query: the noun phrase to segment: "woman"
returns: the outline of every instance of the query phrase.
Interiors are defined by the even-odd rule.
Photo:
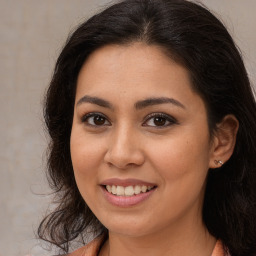
[[[256,211],[255,206],[256,105],[244,65],[239,53],[226,29],[209,11],[193,3],[182,0],[126,0],[113,5],[82,24],[69,38],[58,59],[46,98],[45,118],[50,137],[48,174],[50,183],[56,194],[57,208],[43,220],[39,228],[39,237],[60,247],[67,253],[71,251],[70,244],[75,238],[83,241],[93,234],[97,237],[90,243],[69,255],[98,255],[102,256],[129,255],[225,255],[244,256],[254,255],[256,231],[255,224]]]

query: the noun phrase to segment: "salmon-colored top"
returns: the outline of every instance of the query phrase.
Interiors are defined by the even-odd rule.
[[[71,256],[97,256],[101,247],[101,246],[105,239],[104,240],[104,236],[100,236],[96,238],[91,242],[85,246],[77,250],[70,254],[67,255]],[[222,242],[219,240],[217,241],[211,256],[231,256],[225,252]]]

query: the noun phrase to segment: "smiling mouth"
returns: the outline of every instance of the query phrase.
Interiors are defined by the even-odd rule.
[[[111,194],[118,196],[128,196],[126,197],[142,194],[148,192],[153,189],[155,188],[155,186],[137,185],[133,186],[129,186],[123,187],[125,186],[111,185],[104,185],[105,189]]]

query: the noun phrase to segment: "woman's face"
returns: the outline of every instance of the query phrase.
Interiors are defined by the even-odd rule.
[[[87,60],[81,70],[78,78],[72,130],[71,135],[71,154],[76,182],[83,198],[97,218],[112,232],[124,235],[135,236],[141,236],[168,229],[172,230],[176,227],[183,228],[202,219],[201,215],[207,172],[212,161],[212,144],[210,139],[205,105],[201,97],[192,90],[187,70],[171,60],[156,46],[147,46],[141,43],[135,43],[128,46],[109,45],[95,51]]]

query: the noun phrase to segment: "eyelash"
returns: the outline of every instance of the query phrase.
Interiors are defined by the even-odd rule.
[[[178,123],[177,120],[169,115],[162,113],[153,113],[149,115],[144,119],[142,126],[154,127],[159,129],[167,127]],[[99,128],[103,126],[110,126],[111,124],[111,123],[107,118],[106,116],[101,113],[93,112],[87,114],[82,117],[82,122],[89,126],[97,128]],[[146,125],[148,124],[146,123],[155,118],[161,118],[164,123],[163,125]],[[100,125],[95,124],[95,119],[93,119],[94,124],[89,123],[88,120],[91,118],[95,118],[98,117],[103,118],[104,122],[104,124],[100,124]],[[106,125],[105,122],[108,122]],[[167,125],[166,122],[169,122]],[[155,121],[157,120],[153,120],[153,122]]]
[[[94,112],[90,112],[92,113],[89,113],[83,116],[82,118],[82,122],[85,123],[87,124],[85,125],[91,126],[97,128],[95,127],[100,127],[109,125],[110,123],[106,117],[106,116],[101,113]],[[88,122],[89,118],[93,117],[91,118],[100,117],[104,119],[105,119],[105,122],[106,120],[109,124],[98,125],[96,124],[91,124]],[[94,119],[93,122],[95,121]]]
[[[156,126],[158,125],[149,125],[149,127],[155,127],[159,129],[164,128],[170,126],[174,124],[177,124],[177,120],[169,115],[162,113],[153,113],[151,114],[146,117],[144,123],[143,121],[143,126],[148,126],[144,124],[147,124],[145,123],[153,119],[161,117],[159,118],[161,118],[165,120],[164,123],[164,125]],[[166,126],[166,122],[170,122],[167,124]]]

